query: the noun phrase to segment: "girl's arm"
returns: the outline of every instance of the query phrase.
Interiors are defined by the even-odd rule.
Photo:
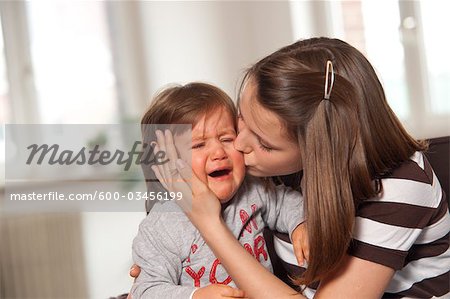
[[[314,298],[381,298],[386,288],[394,275],[394,269],[376,263],[351,256],[346,255],[338,269],[322,280],[318,290]]]
[[[330,273],[322,280],[314,298],[381,298],[394,274],[395,270],[389,267],[353,256],[346,255],[335,271]],[[306,232],[297,229],[292,236],[293,249],[297,259],[304,257],[303,249],[308,247],[304,241],[307,240]]]
[[[263,267],[249,254],[245,250],[237,241],[223,222],[220,217],[209,223],[203,223],[197,220],[196,225],[207,243],[221,262],[236,283],[240,289],[244,290],[249,298],[281,298],[306,298],[295,291],[281,281]],[[355,257],[346,255],[343,260],[340,267],[334,272],[329,274],[326,278],[322,280],[318,290],[314,298],[381,298],[394,273],[393,269],[382,265]]]
[[[250,298],[255,298],[262,299],[266,298],[270,299],[277,298],[305,298],[264,268],[253,256],[248,253],[236,239],[223,221],[221,217],[209,217],[211,222],[207,223],[200,221],[195,222],[205,240],[240,289],[245,290],[246,295]]]

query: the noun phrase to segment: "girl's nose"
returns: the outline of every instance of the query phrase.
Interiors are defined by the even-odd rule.
[[[240,130],[239,133],[234,142],[234,145],[235,149],[245,154],[249,154],[252,150],[252,149],[246,141],[246,138],[248,141],[248,138],[245,137],[245,130]]]
[[[238,119],[238,135],[234,141],[234,145],[235,149],[246,154],[250,153],[252,150],[247,141],[249,140],[246,136],[246,127],[245,123],[240,116]]]

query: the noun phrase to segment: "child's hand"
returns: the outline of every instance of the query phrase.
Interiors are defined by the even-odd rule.
[[[294,252],[296,256],[298,263],[299,266],[303,266],[302,265],[309,260],[309,244],[307,231],[306,222],[303,222],[295,228],[292,234],[292,243],[294,247]]]
[[[131,277],[136,279],[139,275],[141,270],[139,266],[135,264],[132,264],[134,265],[130,268],[129,273],[129,274]]]
[[[141,270],[139,266],[135,264],[133,264],[129,271],[129,275],[136,280],[136,279],[139,275]],[[131,291],[129,292],[126,298],[127,299],[132,299],[131,296]]]
[[[195,299],[213,299],[234,298],[246,298],[244,291],[225,285],[219,284],[213,284],[208,286],[201,288],[195,291],[192,298]]]

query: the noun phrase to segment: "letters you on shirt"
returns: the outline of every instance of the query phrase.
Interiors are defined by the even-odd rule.
[[[253,237],[253,244],[245,243],[242,245],[246,250],[260,262],[261,262],[261,255],[266,262],[268,259],[268,254],[266,248],[265,240],[262,231],[257,235]],[[242,224],[246,226],[242,232],[241,237],[248,233],[248,234],[252,234],[253,230],[258,230],[258,226],[256,221],[253,217],[251,220],[249,214],[242,208],[239,213]],[[209,282],[212,284],[221,284],[228,285],[232,280],[229,275],[224,281],[218,281],[216,277],[218,266],[222,263],[216,258],[210,267],[209,276]],[[184,268],[186,272],[193,280],[195,287],[201,287],[201,279],[206,271],[206,266],[201,266],[197,271],[188,266]],[[198,248],[198,244],[193,244],[191,247],[191,252],[190,256],[186,261],[190,264],[191,258],[195,258],[195,254]],[[251,206],[251,213],[254,214],[258,207],[253,203]]]

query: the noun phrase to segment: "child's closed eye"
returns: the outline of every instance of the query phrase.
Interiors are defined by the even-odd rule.
[[[205,146],[205,143],[203,142],[199,143],[195,143],[192,145],[192,149],[197,149],[201,148]]]
[[[227,138],[223,138],[219,140],[222,142],[234,142],[235,138],[229,137]]]

